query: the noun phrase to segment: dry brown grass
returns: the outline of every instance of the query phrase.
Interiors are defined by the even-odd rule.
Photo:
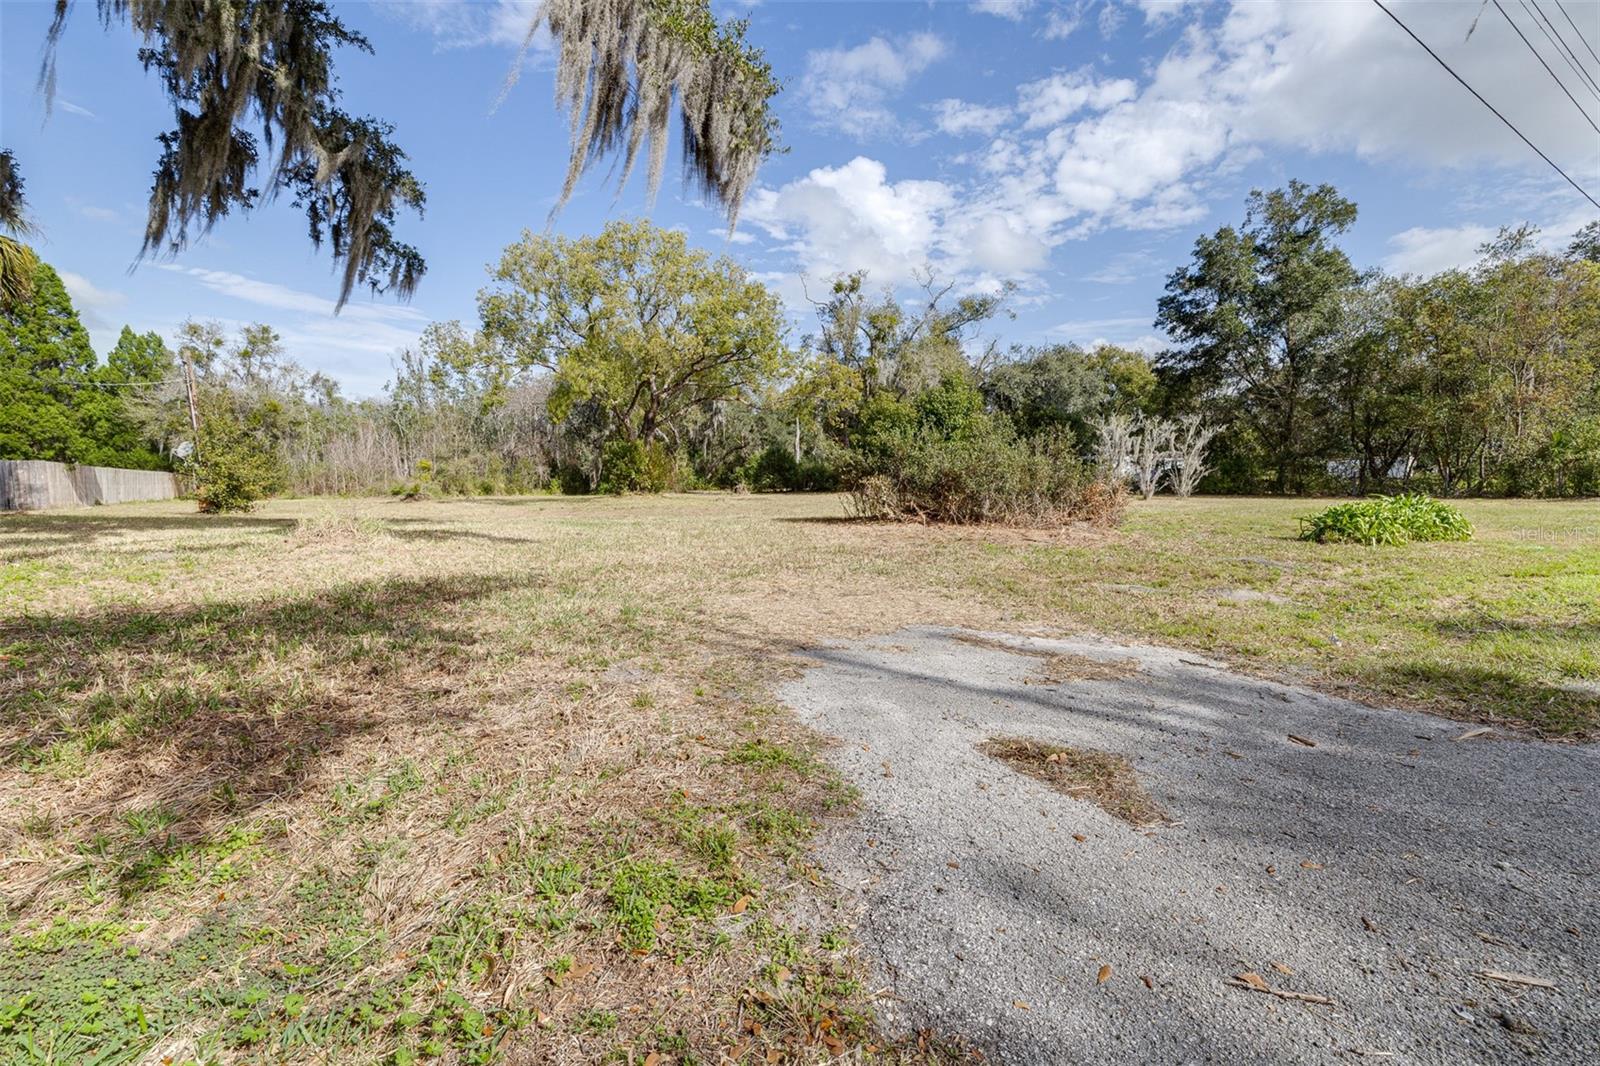
[[[1045,782],[1064,794],[1093,803],[1113,816],[1136,828],[1146,828],[1169,820],[1167,812],[1150,797],[1139,782],[1130,762],[1123,755],[1067,747],[1020,737],[996,737],[979,745],[979,750],[1021,772]]]
[[[486,973],[464,967],[428,988],[425,1006],[454,991],[508,1027],[497,1051],[511,1061],[591,1062],[614,1052],[831,1058],[836,1047],[922,1057],[916,1047],[887,1049],[869,1025],[870,1001],[847,939],[785,921],[797,896],[826,911],[832,896],[799,850],[812,825],[848,807],[848,795],[810,754],[815,741],[768,702],[772,683],[794,668],[786,653],[818,633],[859,634],[953,611],[944,592],[873,593],[865,542],[878,537],[913,555],[930,548],[916,529],[888,533],[823,522],[776,523],[771,499],[670,497],[655,500],[273,503],[251,517],[199,519],[175,505],[31,517],[6,527],[6,554],[29,568],[24,594],[0,621],[7,662],[0,719],[0,891],[20,928],[110,920],[157,953],[226,912],[283,932],[289,940],[242,948],[232,965],[249,972],[286,956],[334,973],[293,985],[311,1013],[339,1011],[358,991],[404,984],[441,934],[467,918],[495,932]],[[715,886],[726,897],[715,914],[662,911],[654,947],[625,944],[611,879],[628,864],[649,862]],[[535,854],[582,870],[558,928],[540,929],[525,870]],[[307,896],[348,894],[350,914],[329,922]],[[784,760],[737,759],[756,741]],[[405,1045],[404,1032],[383,1028],[376,1047]],[[363,1062],[372,1045],[324,1053]],[[243,861],[214,857],[241,838]],[[220,1054],[250,1060],[255,1044]]]
[[[1195,646],[1252,668],[1466,714],[1533,706],[1578,714],[1595,698],[1533,686],[1545,661],[1527,657],[1513,687],[1413,690],[1394,668],[1441,647],[1439,663],[1462,664],[1472,632],[1436,628],[1461,612],[1431,559],[1407,565],[1290,540],[1295,503],[1135,505],[1132,529],[1037,536],[1002,530],[845,522],[839,497],[695,495],[620,499],[273,501],[252,516],[199,517],[179,503],[0,518],[0,884],[13,934],[57,927],[75,946],[100,921],[157,955],[217,921],[259,931],[229,939],[228,989],[259,978],[271,992],[266,1047],[289,1029],[284,992],[303,984],[306,1017],[325,1017],[383,989],[408,988],[425,1014],[453,994],[489,1014],[500,1056],[513,1061],[591,1062],[608,1055],[831,1057],[830,1038],[850,1050],[881,1042],[848,940],[789,914],[833,914],[826,882],[805,861],[805,833],[848,809],[848,797],[815,758],[816,742],[771,702],[773,683],[798,668],[793,651],[815,643],[929,623],[999,632],[1084,629]],[[1449,574],[1506,573],[1522,629],[1493,635],[1495,650],[1561,647],[1563,679],[1582,678],[1594,653],[1564,596],[1592,606],[1585,544],[1509,542],[1490,513],[1473,512],[1480,540],[1459,547]],[[628,947],[612,887],[619,870],[647,860],[715,887],[690,916],[664,905],[654,947]],[[1284,624],[1302,606],[1217,604],[1211,589],[1265,584],[1341,620],[1369,594],[1388,605],[1332,646],[1317,625]],[[351,1041],[277,1050],[283,1057],[362,1061],[415,1041],[416,1030],[386,1025]],[[77,946],[12,962],[45,988]],[[207,1051],[221,1061],[257,1061],[265,1046],[220,1044]],[[191,1012],[166,1036],[203,1043],[208,1020]],[[540,886],[570,863],[576,887],[551,903]],[[1475,612],[1492,612],[1497,586],[1488,576],[1472,587]],[[437,963],[451,936],[475,944],[473,959]],[[174,971],[193,986],[220,979],[209,971]],[[1552,508],[1549,514],[1583,529],[1586,516]],[[1088,664],[1042,662],[1063,676]],[[1554,590],[1545,610],[1528,589]]]

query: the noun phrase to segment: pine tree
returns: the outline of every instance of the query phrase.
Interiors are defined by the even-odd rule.
[[[38,259],[32,280],[33,298],[0,312],[0,458],[79,462],[88,448],[73,403],[74,392],[92,377],[97,362],[89,340],[60,277],[49,265]]]
[[[75,393],[75,405],[84,447],[82,461],[97,465],[138,469],[166,469],[169,461],[152,446],[150,434],[137,415],[137,408],[153,397],[176,393],[177,385],[167,385],[175,370],[175,360],[158,333],[137,334],[125,325],[105,363],[95,370],[91,382]]]

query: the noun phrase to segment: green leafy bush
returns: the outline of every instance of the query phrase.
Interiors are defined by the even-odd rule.
[[[1127,503],[1124,488],[1101,477],[1076,454],[1070,437],[1052,434],[1029,440],[1019,439],[1008,422],[980,416],[966,419],[959,437],[945,437],[930,426],[886,437],[878,442],[876,454],[859,456],[851,502],[854,513],[867,518],[944,522],[1053,526],[1079,521],[1114,525]]]
[[[764,492],[798,491],[805,492],[832,491],[837,485],[837,477],[833,468],[829,463],[819,459],[796,460],[790,446],[773,444],[745,463],[739,470],[738,482],[753,491]]]
[[[196,485],[195,497],[201,513],[249,511],[258,500],[276,491],[281,481],[281,470],[275,455],[229,412],[210,412],[201,420],[197,453],[186,466]]]
[[[598,491],[611,494],[640,493],[659,493],[671,487],[674,470],[673,458],[659,443],[647,443],[636,440],[611,440],[604,445],[602,451],[602,476]]]
[[[560,494],[577,496],[590,494],[592,487],[588,474],[580,465],[573,463],[565,463],[558,466],[553,477],[553,485]]]
[[[1457,508],[1422,494],[1402,494],[1390,497],[1376,496],[1363,501],[1335,505],[1315,515],[1301,519],[1300,539],[1325,543],[1357,543],[1371,546],[1404,544],[1416,541],[1465,541],[1473,535],[1472,525]]]

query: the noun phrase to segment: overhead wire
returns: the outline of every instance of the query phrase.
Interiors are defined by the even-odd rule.
[[[1491,1],[1533,55],[1596,133],[1600,135],[1600,127],[1573,95],[1566,85],[1545,60],[1541,54],[1507,12],[1498,0]]]
[[[1461,76],[1381,0],[1372,0],[1381,10],[1449,74],[1487,108],[1523,142],[1554,170],[1586,200],[1600,210],[1600,202],[1586,190],[1507,118]]]
[[[1600,100],[1600,83],[1585,69],[1576,53],[1566,41],[1564,36],[1539,6],[1537,0],[1532,0],[1531,10],[1528,0],[1519,0],[1520,4],[1570,67],[1578,76],[1581,82],[1596,98]]]
[[[1556,5],[1568,23],[1572,27],[1575,34],[1597,64],[1600,64],[1600,55],[1597,55],[1593,46],[1591,46],[1581,30],[1573,20],[1560,0],[1555,0]]]

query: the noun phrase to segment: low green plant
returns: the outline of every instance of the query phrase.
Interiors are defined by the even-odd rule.
[[[1334,505],[1317,514],[1300,519],[1300,539],[1322,543],[1353,543],[1371,546],[1401,545],[1417,541],[1464,541],[1471,538],[1474,528],[1458,508],[1422,494],[1402,494],[1394,496],[1375,496],[1363,501]]]

